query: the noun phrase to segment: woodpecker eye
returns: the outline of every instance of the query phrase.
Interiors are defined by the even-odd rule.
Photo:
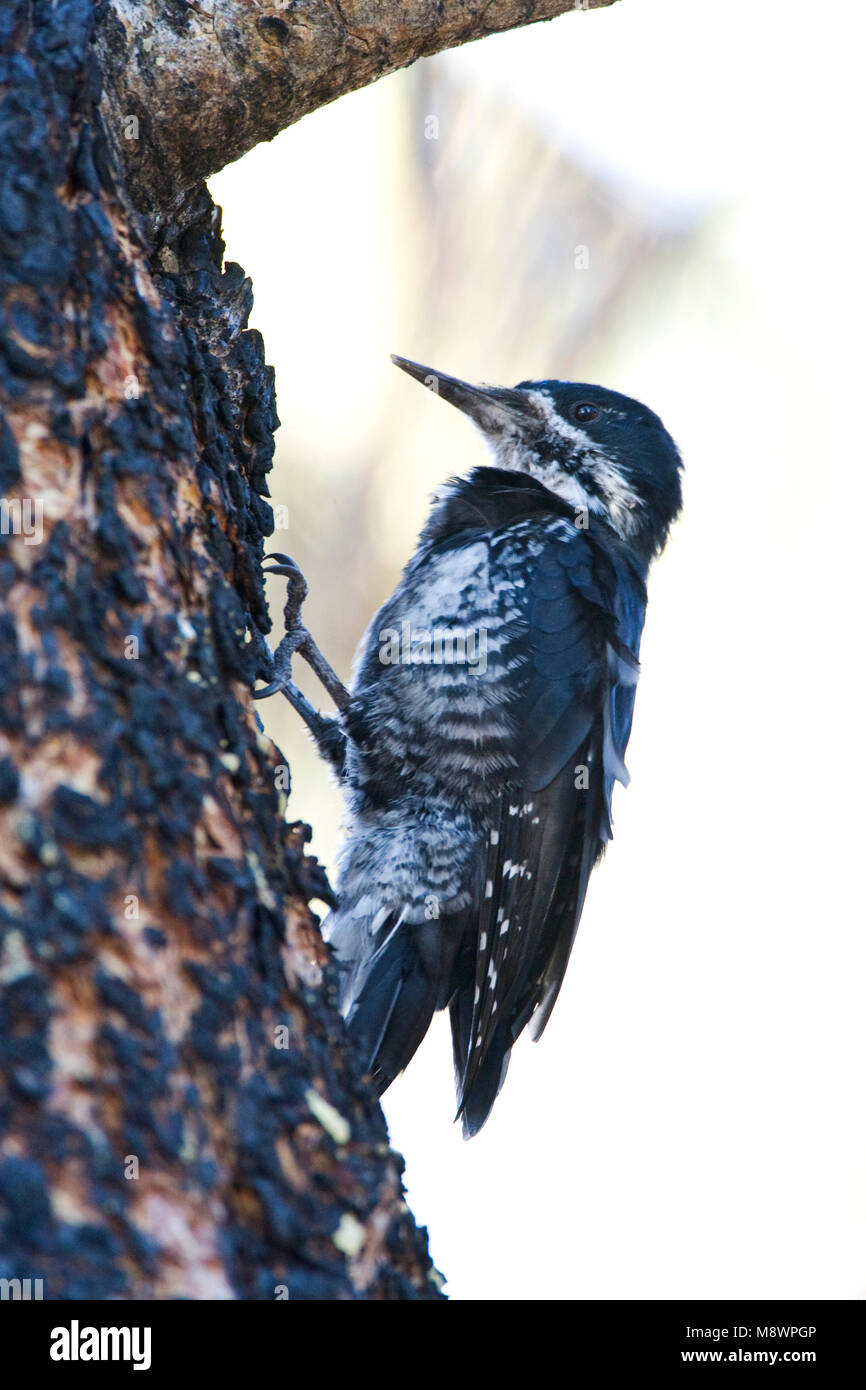
[[[583,424],[590,422],[598,418],[600,414],[600,409],[588,403],[580,403],[573,408],[573,414],[574,418],[578,423]]]

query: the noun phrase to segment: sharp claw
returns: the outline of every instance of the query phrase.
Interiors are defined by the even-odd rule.
[[[277,561],[277,565],[262,566],[263,572],[267,574],[276,574],[295,579],[304,579],[297,564],[289,557],[280,553],[274,553],[264,556],[265,561]]]
[[[315,644],[300,617],[301,609],[308,592],[306,580],[296,562],[282,552],[273,552],[264,556],[265,560],[277,563],[262,566],[262,574],[283,576],[288,580],[288,591],[284,607],[285,634],[275,653],[271,654],[272,667],[268,668],[278,673],[277,679],[263,689],[253,692],[254,699],[266,698],[280,690],[292,703],[316,734],[310,719],[320,718],[312,706],[300,705],[303,698],[291,680],[291,663],[295,654],[300,654],[311,668],[340,710],[349,703],[349,695]]]

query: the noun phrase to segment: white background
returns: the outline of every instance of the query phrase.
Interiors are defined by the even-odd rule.
[[[679,269],[641,297],[605,344],[587,349],[584,375],[640,397],[660,413],[680,444],[687,467],[685,511],[652,582],[627,789],[615,792],[615,840],[594,879],[564,991],[542,1042],[518,1044],[506,1086],[483,1133],[466,1145],[454,1124],[450,1050],[443,1018],[384,1102],[394,1145],[406,1155],[409,1199],[454,1298],[860,1298],[865,1296],[863,802],[863,29],[860,6],[773,1],[705,6],[686,0],[622,0],[622,4],[485,41],[429,62],[505,110],[522,112],[553,145],[656,210],[660,224],[701,222]],[[464,421],[388,367],[389,350],[428,360],[434,346],[405,298],[423,273],[405,229],[397,139],[413,74],[400,74],[319,113],[211,181],[224,210],[228,252],[254,279],[257,324],[276,368],[282,427],[275,501],[301,476],[316,506],[338,506],[357,462],[397,427],[406,461],[370,526],[352,539],[379,564],[367,613],[386,595],[409,552],[433,481],[484,456]],[[316,850],[331,863],[340,806],[291,719],[269,709],[272,728],[296,769],[291,811],[317,825]],[[338,602],[320,597],[342,564],[337,553],[305,552],[310,624],[321,634]],[[462,332],[441,369],[492,379],[474,334]],[[541,343],[515,335],[513,376],[552,374]],[[305,537],[288,535],[279,544],[297,554]],[[481,243],[498,229],[477,225]]]

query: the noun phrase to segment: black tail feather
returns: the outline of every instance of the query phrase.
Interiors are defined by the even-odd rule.
[[[347,1019],[348,1030],[380,1096],[407,1066],[427,1031],[439,1002],[441,982],[426,969],[419,941],[420,928],[402,923],[386,937],[384,943],[362,968]]]
[[[452,1001],[450,1010],[455,1069],[457,1080],[459,1103],[457,1117],[462,1119],[463,1135],[467,1139],[477,1134],[486,1121],[504,1082],[510,1058],[511,1044],[506,1030],[500,1026],[491,1037],[482,1062],[464,1091],[461,1086],[466,1073],[472,1015],[472,989],[466,989],[458,993]]]

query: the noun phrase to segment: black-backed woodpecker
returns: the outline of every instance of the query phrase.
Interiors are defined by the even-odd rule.
[[[503,1083],[512,1046],[525,1026],[538,1038],[558,996],[582,911],[590,873],[610,838],[613,781],[627,782],[624,755],[631,728],[649,563],[662,549],[681,504],[680,456],[658,416],[637,401],[598,386],[551,380],[523,382],[511,389],[479,387],[395,356],[395,364],[472,418],[492,447],[493,461],[447,483],[437,495],[416,549],[394,593],[375,615],[359,647],[352,684],[345,691],[299,619],[305,584],[293,562],[280,554],[269,571],[290,579],[286,636],[272,659],[270,684],[258,696],[282,691],[303,716],[345,791],[349,825],[339,861],[338,906],[325,925],[340,970],[342,1007],[358,1052],[380,1094],[411,1060],[437,1009],[450,1009],[459,1110],[467,1137],[480,1130]],[[304,655],[337,702],[336,717],[318,713],[291,681],[291,656]]]

